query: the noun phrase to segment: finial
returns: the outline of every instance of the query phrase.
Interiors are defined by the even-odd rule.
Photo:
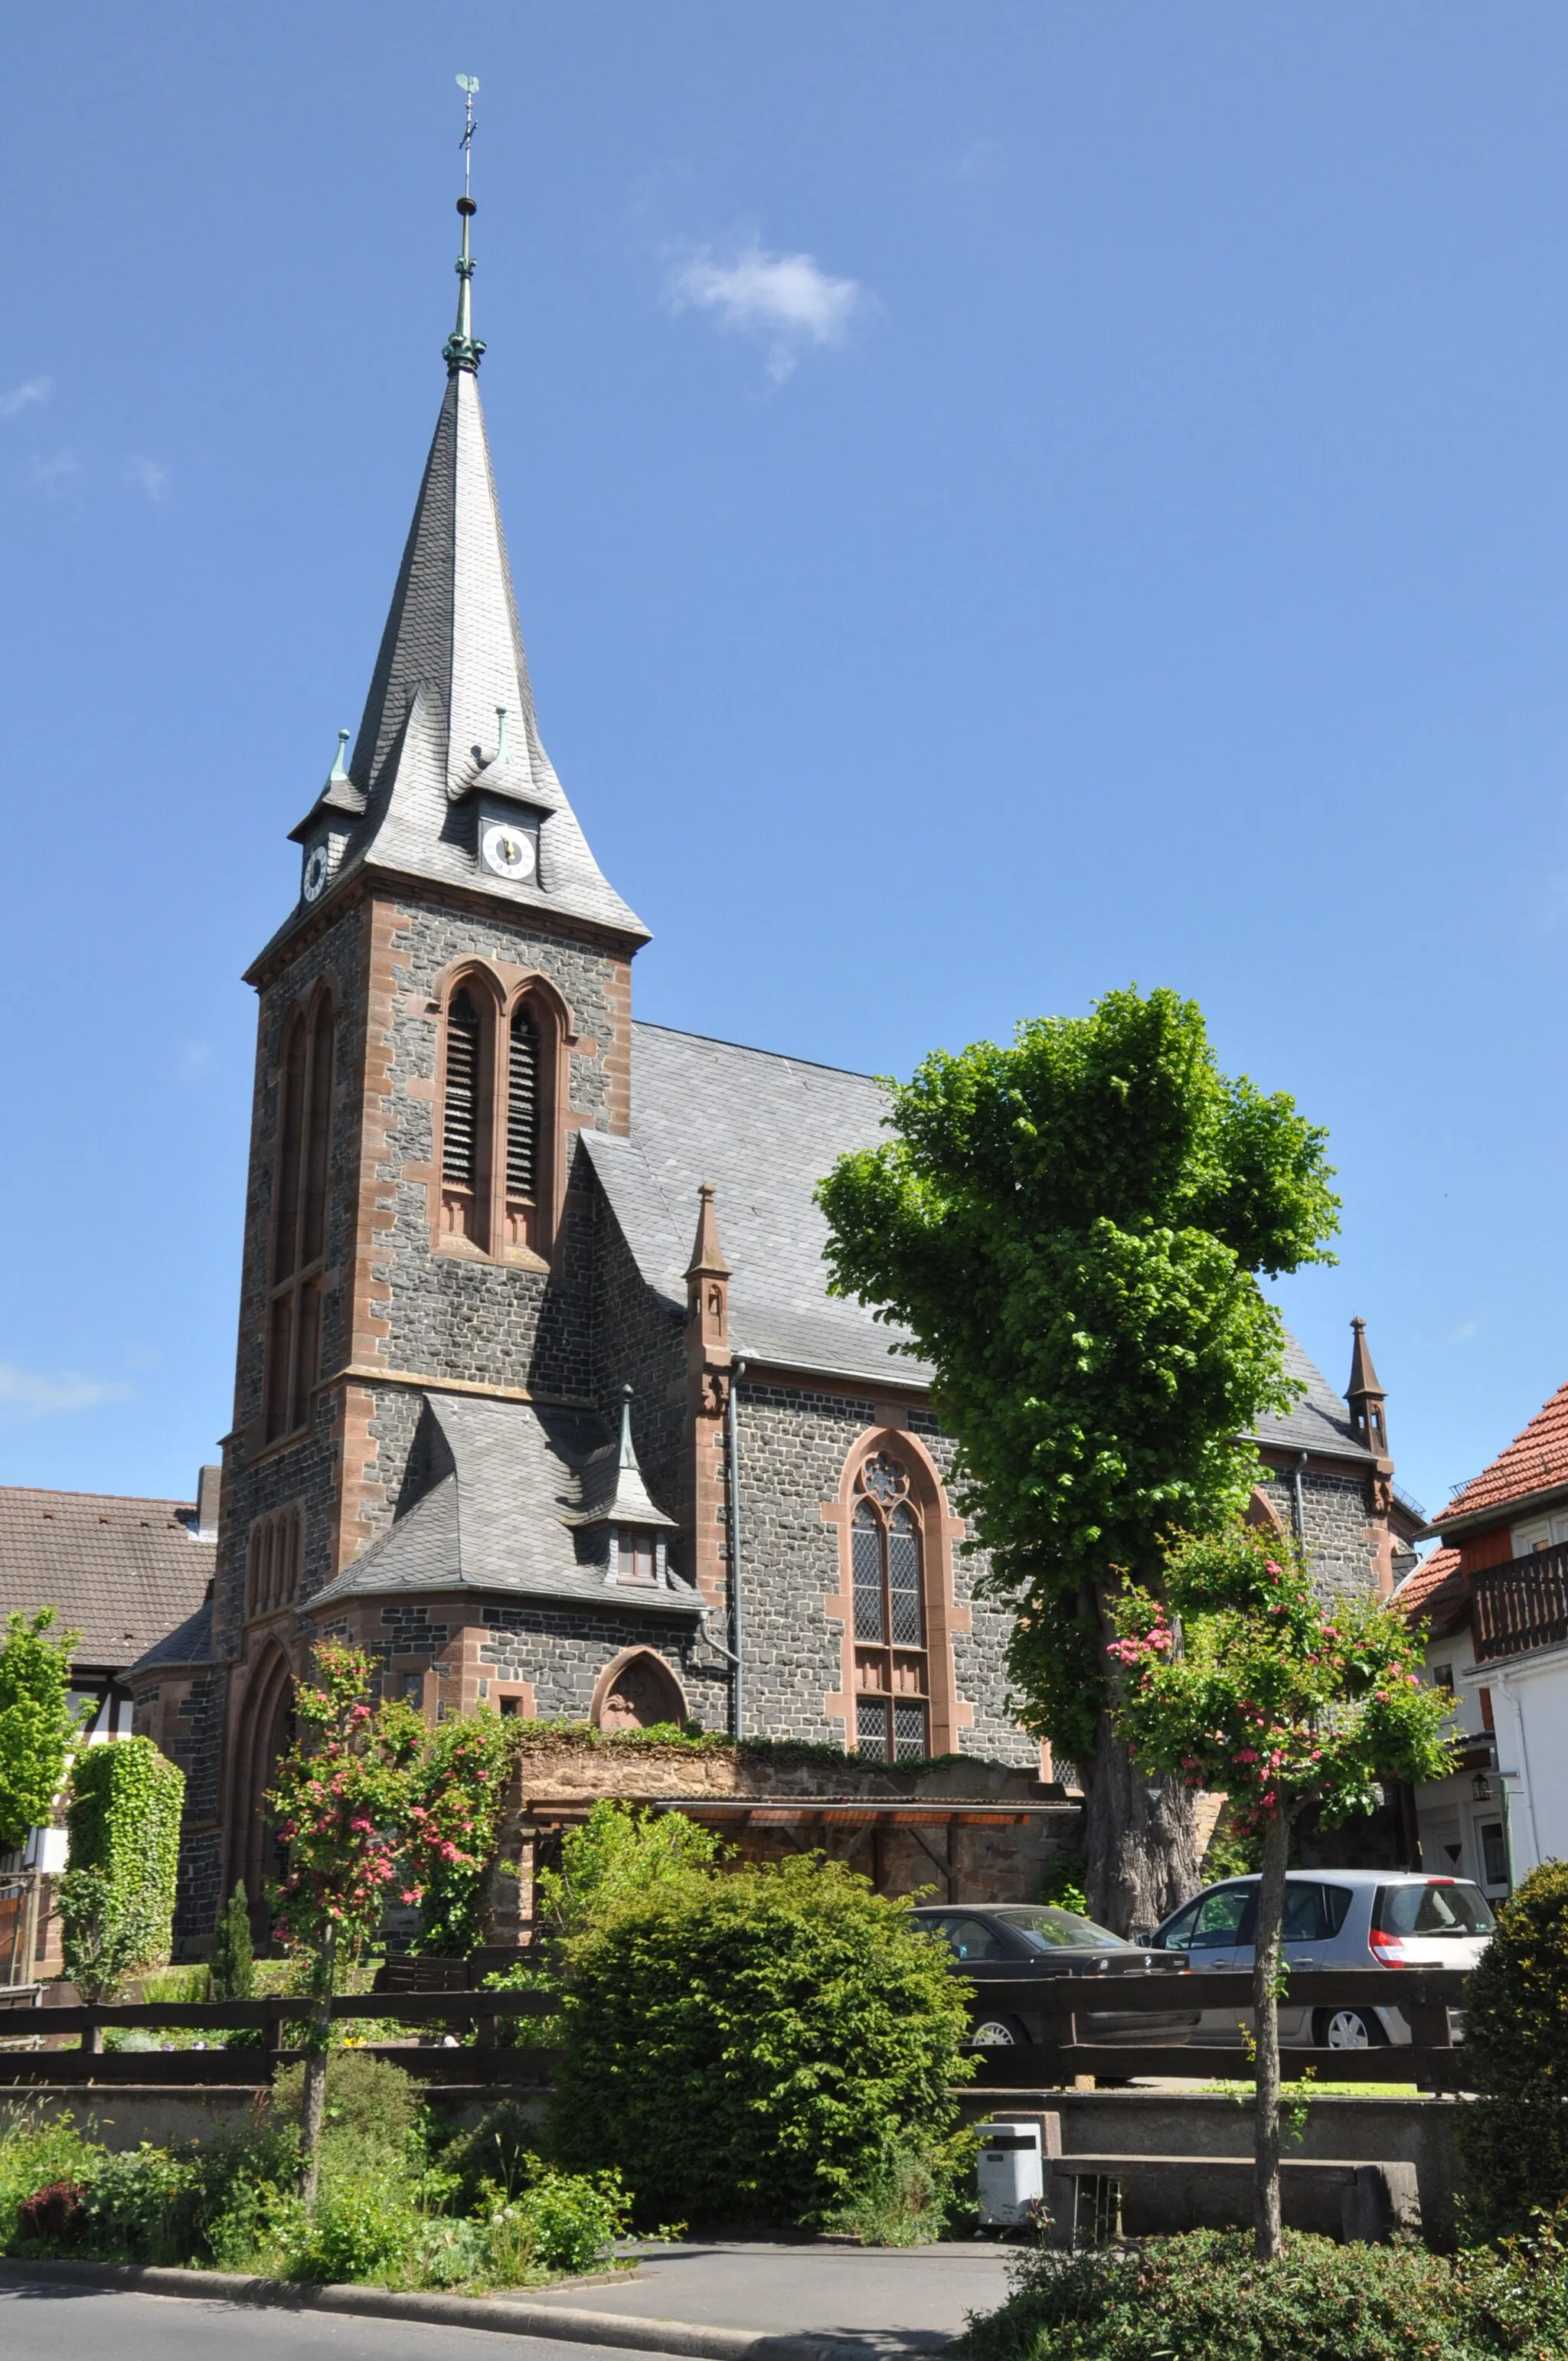
[[[465,161],[465,194],[457,200],[456,209],[462,220],[462,248],[455,267],[460,283],[455,327],[442,350],[451,374],[462,368],[474,373],[486,346],[472,335],[471,280],[476,266],[470,251],[470,222],[477,209],[470,193],[471,143],[474,132],[473,99],[479,87],[477,77],[458,74],[456,81],[466,98],[466,127],[461,144]]]
[[[620,1446],[620,1464],[623,1468],[636,1466],[630,1437],[630,1406],[634,1391],[633,1386],[628,1381],[621,1388],[622,1405]]]
[[[505,762],[507,755],[507,728],[508,709],[504,705],[496,707],[498,725],[498,745],[496,760],[498,763]]]
[[[345,763],[345,751],[351,733],[347,728],[339,729],[337,750],[328,779],[328,785],[350,780]]]

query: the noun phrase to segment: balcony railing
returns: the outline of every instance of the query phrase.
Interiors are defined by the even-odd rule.
[[[1568,1545],[1559,1545],[1474,1573],[1474,1642],[1476,1662],[1486,1663],[1568,1642]]]

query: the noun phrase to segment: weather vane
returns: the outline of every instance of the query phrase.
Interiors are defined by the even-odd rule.
[[[455,78],[457,85],[465,93],[466,104],[466,126],[461,144],[465,165],[465,196],[470,194],[471,158],[471,147],[475,130],[474,98],[479,88],[478,77],[458,73]]]

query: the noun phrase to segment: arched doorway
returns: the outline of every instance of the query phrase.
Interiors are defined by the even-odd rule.
[[[590,1719],[598,1726],[606,1730],[642,1728],[666,1723],[682,1724],[687,1718],[686,1701],[676,1676],[662,1658],[650,1650],[633,1650],[616,1659],[601,1676],[595,1692]]]
[[[244,1879],[255,1940],[265,1940],[270,1930],[271,1914],[266,1889],[284,1872],[283,1847],[268,1817],[264,1797],[275,1780],[278,1764],[294,1737],[294,1683],[282,1648],[274,1644],[255,1668],[245,1704],[237,1758],[230,1881]]]

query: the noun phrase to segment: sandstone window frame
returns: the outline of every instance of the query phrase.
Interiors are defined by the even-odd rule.
[[[281,1029],[275,1074],[276,1102],[261,1415],[264,1444],[277,1444],[307,1429],[321,1362],[323,1292],[326,1258],[333,1121],[335,1109],[338,1014],[333,993],[324,981],[290,1011]]]
[[[264,1512],[252,1521],[247,1538],[244,1620],[247,1622],[273,1615],[297,1603],[303,1570],[304,1544],[304,1509],[296,1502]]]
[[[690,1718],[689,1702],[683,1679],[660,1651],[645,1643],[622,1649],[602,1670],[595,1686],[588,1718],[594,1728],[650,1727],[648,1722],[635,1722],[614,1715],[614,1702],[624,1688],[629,1695],[642,1685],[650,1696],[660,1695],[670,1709],[667,1715],[655,1716],[683,1725]]]
[[[890,1708],[899,1695],[895,1689],[864,1687],[859,1676],[864,1652],[885,1647],[891,1655],[912,1654],[893,1642],[856,1641],[854,1542],[856,1511],[866,1496],[865,1472],[878,1458],[889,1458],[903,1467],[907,1480],[898,1504],[907,1504],[917,1522],[920,1557],[920,1598],[925,1682],[918,1697],[927,1713],[927,1744],[931,1757],[959,1751],[959,1732],[974,1723],[974,1706],[958,1693],[953,1635],[971,1631],[971,1609],[955,1600],[952,1550],[966,1530],[962,1520],[952,1514],[939,1470],[921,1439],[890,1411],[857,1437],[845,1456],[837,1499],[822,1503],[823,1521],[838,1529],[839,1590],[824,1600],[827,1616],[840,1624],[840,1687],[823,1697],[825,1715],[843,1724],[846,1752],[860,1752],[858,1728],[861,1700],[883,1699]]]
[[[565,1002],[548,978],[532,970],[506,974],[487,961],[458,961],[444,977],[435,1003],[439,1027],[435,1078],[432,1244],[435,1251],[513,1267],[546,1268],[558,1230],[565,1169],[562,1116],[566,1099],[565,1059],[575,1036]],[[467,1116],[472,1150],[467,1176],[458,1174],[451,1149],[459,1117],[459,1096],[468,1081],[454,1053],[454,1010],[465,996],[476,1017],[477,1035]],[[519,1055],[520,1027],[531,1034],[526,1082]],[[524,1119],[530,1127],[526,1142],[516,1137],[516,1126]]]

